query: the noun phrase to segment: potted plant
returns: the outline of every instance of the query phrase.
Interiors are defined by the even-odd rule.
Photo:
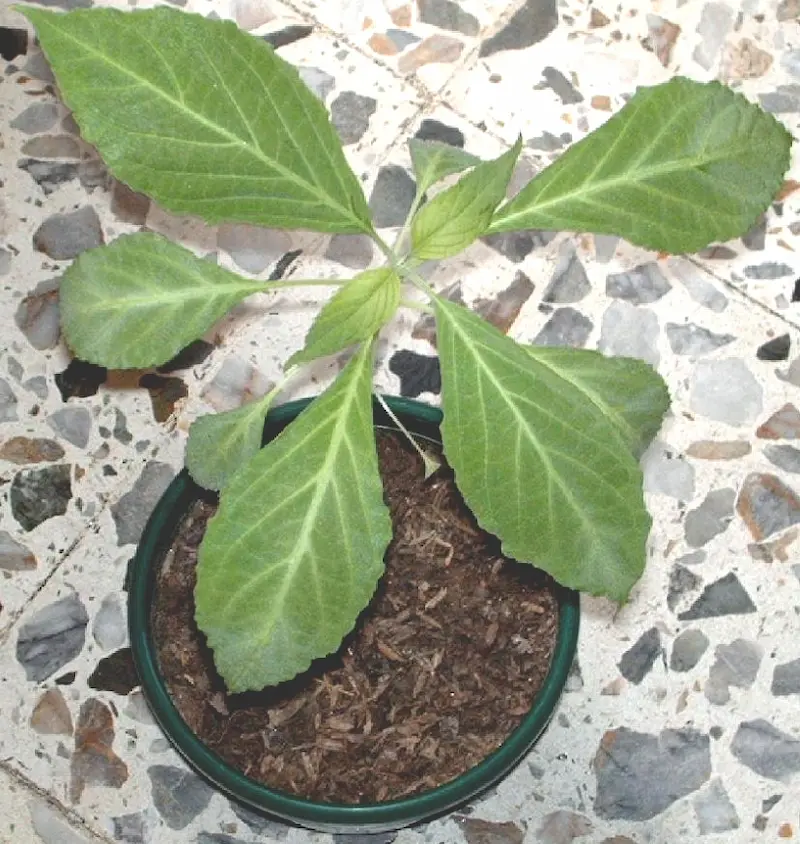
[[[689,252],[743,234],[776,195],[789,162],[790,135],[775,119],[719,83],[702,84],[681,78],[637,91],[626,106],[506,201],[507,187],[522,147],[521,140],[495,160],[485,161],[441,143],[410,141],[418,192],[406,222],[391,245],[376,231],[358,180],[350,169],[323,106],[270,47],[226,22],[212,21],[164,7],[143,11],[81,10],[63,14],[25,7],[83,136],[97,148],[116,177],[176,213],[283,228],[368,235],[384,255],[384,264],[344,281],[293,279],[273,282],[240,277],[152,233],[132,234],[81,255],[63,275],[60,297],[64,336],[77,356],[111,368],[144,367],[165,363],[246,296],[291,285],[336,284],[339,288],[321,310],[300,349],[286,362],[286,376],[317,358],[351,352],[335,382],[313,401],[269,409],[286,382],[241,409],[196,420],[189,433],[186,466],[199,486],[220,491],[218,510],[205,528],[196,568],[195,618],[230,694],[288,685],[341,646],[376,592],[392,533],[378,468],[375,420],[410,434],[428,472],[436,470],[424,438],[440,441],[461,493],[480,526],[500,540],[505,557],[533,564],[564,587],[624,601],[643,570],[650,519],[644,504],[638,457],[657,431],[670,402],[666,385],[648,365],[584,350],[528,347],[508,338],[473,313],[437,294],[418,272],[424,260],[450,258],[484,235],[531,228],[609,233],[663,253]],[[148,602],[175,523],[199,490],[185,473],[165,494],[136,555],[131,602],[132,642],[144,683],[163,726],[194,765],[241,800],[317,828],[381,829],[413,822],[449,808],[491,783],[525,751],[548,719],[574,647],[577,613],[573,595],[562,592],[560,627],[551,677],[519,731],[471,772],[408,799],[349,806],[307,800],[265,787],[228,766],[196,740],[167,694],[152,641]],[[373,399],[371,385],[375,339],[396,313],[406,288],[423,294],[436,323],[442,378],[442,412]]]

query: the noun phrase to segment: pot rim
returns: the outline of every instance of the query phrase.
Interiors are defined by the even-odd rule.
[[[523,758],[549,723],[569,674],[576,650],[579,626],[579,593],[561,586],[557,590],[559,616],[557,636],[549,670],[528,714],[500,747],[474,767],[441,786],[416,795],[379,803],[353,804],[317,802],[268,787],[242,774],[210,749],[191,731],[175,706],[160,671],[149,618],[160,562],[171,544],[176,528],[192,503],[206,494],[183,469],[168,487],[151,514],[129,568],[128,618],[131,648],[140,683],[155,718],[169,740],[189,764],[225,794],[255,810],[295,824],[322,831],[375,832],[395,829],[442,815],[482,793],[508,774]],[[414,435],[440,442],[438,430],[443,415],[439,408],[410,399],[384,396],[389,408]],[[264,442],[273,438],[313,400],[309,398],[289,402],[270,410],[265,423]],[[376,427],[397,427],[375,399],[373,403]]]

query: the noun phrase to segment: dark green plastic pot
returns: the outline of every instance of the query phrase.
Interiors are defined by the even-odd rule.
[[[142,686],[154,715],[167,737],[193,768],[223,792],[256,811],[296,824],[325,832],[372,833],[396,829],[437,817],[476,797],[508,774],[530,749],[550,720],[567,678],[576,648],[579,623],[578,593],[565,589],[559,590],[559,628],[550,671],[527,716],[499,749],[461,776],[437,788],[415,796],[376,804],[350,805],[314,802],[269,788],[243,775],[203,744],[189,728],[174,705],[160,673],[150,623],[150,613],[160,567],[183,517],[197,498],[209,495],[194,483],[185,470],[176,477],[158,503],[144,531],[131,567],[129,590],[129,622],[131,646]],[[411,400],[387,397],[387,403],[405,426],[417,436],[439,442],[440,409]],[[271,411],[266,420],[264,442],[271,440],[309,403],[308,399],[287,403]],[[376,426],[391,428],[397,427],[376,401],[374,408]]]

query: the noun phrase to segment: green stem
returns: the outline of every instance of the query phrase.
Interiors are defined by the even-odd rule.
[[[263,289],[266,292],[278,289],[305,286],[342,286],[348,282],[336,279],[301,279],[299,280],[288,280],[282,281],[266,282]]]
[[[411,224],[424,198],[425,192],[418,188],[417,192],[412,203],[406,218],[396,239],[395,240],[393,248],[396,253],[399,253],[403,247],[404,242],[408,235]]]
[[[430,315],[434,315],[434,311],[428,304],[409,299],[402,298],[398,306],[422,312]]]
[[[275,397],[284,389],[289,381],[300,369],[300,365],[295,365],[288,368],[284,373],[282,378],[276,383],[274,387],[261,397],[255,400],[255,403],[260,405],[266,409],[270,406]]]

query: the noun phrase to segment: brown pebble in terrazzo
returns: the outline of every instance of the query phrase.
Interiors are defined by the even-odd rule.
[[[800,412],[792,403],[788,403],[770,416],[768,420],[758,427],[755,435],[761,439],[795,439],[800,438]]]
[[[749,79],[763,77],[772,66],[773,58],[768,52],[762,49],[751,39],[743,38],[737,44],[730,46],[723,61],[726,76],[731,79]]]
[[[0,458],[19,465],[43,462],[51,462],[61,459],[65,454],[64,450],[59,443],[51,439],[17,436],[5,441],[0,448]]]
[[[745,456],[751,452],[752,448],[748,442],[739,440],[725,441],[702,440],[692,443],[686,451],[687,455],[694,458],[706,460],[731,460]]]
[[[380,55],[389,56],[395,55],[399,52],[398,48],[390,38],[382,33],[374,33],[368,41],[369,47],[376,53]]]
[[[671,60],[673,48],[681,31],[681,27],[668,20],[656,15],[647,15],[648,37],[645,42],[645,46],[653,51],[663,66],[667,67]]]
[[[410,5],[404,5],[390,11],[390,16],[394,24],[401,27],[407,27],[411,25],[412,20],[411,9]]]
[[[398,68],[402,74],[412,72],[427,64],[438,63],[451,63],[456,61],[460,56],[464,48],[464,44],[456,39],[441,35],[434,35],[424,40],[400,59]]]
[[[610,97],[603,95],[597,95],[592,97],[590,103],[592,108],[599,110],[610,112],[612,109]]]
[[[593,29],[598,28],[602,28],[610,23],[610,19],[601,11],[593,6],[590,12],[589,28]]]

